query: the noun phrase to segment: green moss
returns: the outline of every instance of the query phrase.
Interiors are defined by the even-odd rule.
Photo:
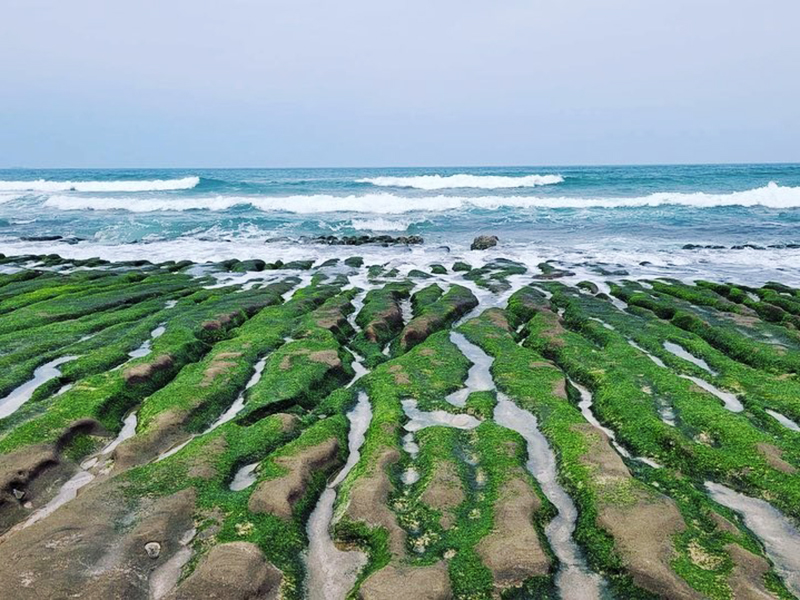
[[[442,296],[443,292],[442,288],[437,284],[432,284],[419,290],[412,295],[411,300],[413,315],[416,316],[420,315],[425,308],[438,300]]]
[[[399,333],[403,326],[400,302],[404,299],[408,298],[413,284],[408,281],[394,283],[390,283],[381,288],[371,290],[366,294],[363,307],[356,317],[356,322],[362,330],[354,338],[351,342],[351,347],[365,358],[365,364],[371,369],[386,359],[382,352],[384,347]]]
[[[248,400],[239,418],[245,422],[253,422],[270,413],[283,411],[292,406],[300,406],[306,409],[313,409],[317,403],[335,389],[342,385],[352,377],[352,370],[349,365],[352,359],[331,334],[329,339],[313,339],[299,340],[285,344],[271,355],[266,365],[261,378],[249,391]]]
[[[797,478],[774,467],[759,449],[759,444],[771,444],[781,451],[785,460],[796,463],[798,454],[795,441],[765,433],[755,426],[747,413],[732,413],[724,408],[719,400],[673,372],[655,365],[649,358],[631,346],[625,336],[585,317],[577,300],[558,291],[554,300],[567,307],[564,321],[573,331],[562,331],[545,312],[539,313],[530,322],[528,343],[553,359],[572,376],[594,390],[595,411],[599,418],[614,429],[620,441],[637,455],[654,457],[657,461],[689,476],[699,485],[708,479],[722,482],[748,495],[767,498],[788,514],[796,516],[800,487]],[[661,420],[655,401],[657,397],[666,398],[679,416],[679,427],[671,427]],[[661,342],[640,325],[631,324],[638,333],[636,338],[675,364],[679,359],[666,357]],[[609,321],[615,326],[621,326],[622,318],[610,316]],[[593,302],[592,298],[580,297],[582,305]]]
[[[98,420],[109,431],[117,431],[125,414],[143,399],[169,383],[184,366],[197,361],[210,349],[210,344],[226,337],[231,329],[245,321],[247,317],[272,302],[279,301],[282,287],[278,286],[269,293],[265,290],[231,293],[231,289],[221,288],[193,306],[180,311],[170,309],[175,312],[167,323],[165,334],[152,341],[152,352],[146,357],[130,361],[125,368],[92,375],[79,380],[72,389],[50,400],[45,410],[15,428],[0,439],[0,452],[5,453],[24,445],[56,440],[75,420],[86,418]],[[127,382],[125,375],[131,368],[155,363],[161,357],[169,357],[169,361],[140,380]]]
[[[491,420],[497,401],[496,394],[490,391],[472,392],[468,397],[465,406],[467,413],[476,417],[482,420]]]
[[[415,310],[415,316],[404,328],[400,335],[392,343],[392,356],[407,351],[423,341],[432,333],[447,327],[464,315],[478,304],[477,298],[466,288],[455,284],[437,300]],[[416,294],[424,292],[430,288],[426,288]],[[412,303],[416,296],[412,296]],[[433,290],[433,295],[437,292]]]
[[[748,450],[728,448],[734,441],[726,438],[726,449],[695,449],[656,417],[636,417],[654,410],[646,408],[638,374],[651,372],[651,367],[630,355],[623,358],[630,346],[626,343],[617,345],[614,333],[591,321],[584,323],[586,328],[598,327],[604,332],[596,338],[607,341],[602,354],[592,341],[582,342],[571,332],[559,329],[551,314],[543,310],[532,318],[528,342],[554,357],[572,375],[591,385],[594,391],[594,409],[599,418],[614,429],[620,442],[633,446],[634,453],[647,456],[651,448],[670,447],[670,453],[656,454],[658,460],[676,468],[651,469],[637,466],[634,471],[638,478],[607,485],[595,480],[582,458],[592,447],[580,428],[585,422],[574,404],[562,401],[554,391],[561,376],[558,370],[543,365],[526,369],[524,364],[541,364],[542,358],[516,346],[512,337],[493,325],[485,315],[462,326],[465,335],[495,357],[493,373],[499,387],[539,418],[541,430],[556,450],[560,479],[580,510],[574,538],[586,549],[591,565],[605,573],[616,591],[624,597],[647,597],[646,593],[636,589],[614,547],[613,539],[597,525],[596,516],[600,504],[623,506],[636,501],[644,494],[666,493],[675,501],[688,527],[677,541],[674,568],[692,586],[710,597],[728,598],[727,577],[732,566],[724,546],[734,542],[760,554],[746,534],[729,534],[717,528],[711,515],[718,510],[701,490],[708,473],[697,474],[697,479],[676,473],[697,473],[698,464],[736,460],[733,456],[722,456],[727,452],[737,453],[746,452],[764,477],[764,462],[752,456],[757,451],[751,446]],[[692,552],[704,547],[712,557],[721,556],[720,561],[710,560],[714,568],[700,568],[691,558]],[[557,296],[553,300],[567,306],[566,323],[578,322],[577,315],[569,315],[574,305]],[[726,422],[730,414],[720,408],[712,419]],[[790,480],[768,475],[772,481],[782,480],[782,489],[791,490]],[[653,435],[658,428],[660,435],[673,437],[656,443]],[[726,424],[719,428],[732,437],[733,426]],[[694,397],[686,402],[698,407],[704,401]],[[735,472],[741,477],[742,470],[732,466],[723,473]],[[706,452],[717,454],[713,459],[704,457]],[[633,377],[630,388],[625,377]],[[682,459],[686,452],[691,458]]]

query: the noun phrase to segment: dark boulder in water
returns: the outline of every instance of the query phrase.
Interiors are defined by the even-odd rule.
[[[725,246],[719,245],[711,245],[693,244],[685,244],[681,249],[687,250],[710,249],[725,249]]]
[[[773,249],[796,249],[800,248],[800,244],[796,243],[788,243],[786,244],[775,244],[767,246],[768,248]]]
[[[307,270],[311,269],[314,263],[314,260],[295,260],[284,264],[281,268],[286,269]]]
[[[265,270],[266,266],[266,262],[262,260],[258,259],[251,259],[249,260],[245,260],[235,264],[231,267],[231,271],[234,272],[244,273],[245,272],[254,271],[259,272]]]
[[[60,235],[43,235],[41,236],[23,236],[20,238],[22,241],[33,242],[41,242],[58,241],[64,238]]]
[[[757,250],[762,250],[766,249],[762,246],[748,243],[747,244],[737,245],[732,246],[731,249],[734,250],[750,249]]]
[[[75,236],[69,236],[65,237],[60,235],[42,235],[40,236],[21,236],[19,240],[29,242],[51,242],[56,241],[68,244],[73,245],[85,240],[87,239]]]
[[[470,247],[471,250],[485,250],[489,248],[493,247],[497,245],[499,241],[498,237],[494,235],[481,235],[474,238],[474,239]]]

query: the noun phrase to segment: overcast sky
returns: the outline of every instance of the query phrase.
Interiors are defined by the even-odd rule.
[[[283,0],[0,0],[0,167],[506,165],[800,161],[800,2],[794,0]]]

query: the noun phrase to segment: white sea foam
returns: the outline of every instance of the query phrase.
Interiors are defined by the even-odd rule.
[[[463,198],[408,198],[387,194],[369,194],[361,196],[306,195],[281,197],[247,196],[226,196],[183,198],[147,198],[97,197],[55,195],[45,201],[45,206],[66,210],[125,210],[133,212],[176,211],[201,210],[222,211],[238,206],[249,206],[265,212],[285,212],[297,214],[313,214],[337,212],[349,212],[379,214],[399,214],[416,211],[457,209],[463,206]]]
[[[405,231],[414,222],[407,220],[391,220],[383,218],[375,218],[373,219],[353,219],[351,222],[352,227],[359,230],[380,231]]]
[[[41,179],[29,181],[0,181],[0,191],[29,192],[61,192],[66,191],[89,192],[135,192],[185,190],[193,188],[199,184],[200,178],[196,176],[191,176],[178,179],[164,180],[126,180],[92,181],[54,181]]]
[[[545,208],[553,209],[620,208],[679,206],[706,208],[731,206],[748,207],[757,206],[776,209],[800,208],[800,187],[787,187],[771,183],[765,187],[725,194],[659,192],[647,196],[623,198],[541,197],[531,196],[483,196],[473,197],[447,196],[409,197],[387,193],[343,196],[321,195],[306,195],[279,197],[249,196],[226,196],[183,198],[146,198],[102,197],[54,195],[45,201],[45,206],[66,210],[122,210],[138,212],[203,210],[222,211],[237,206],[249,206],[265,212],[285,212],[299,214],[312,214],[338,212],[349,212],[373,214],[400,214],[412,212],[439,212],[451,210],[518,208],[522,209]]]
[[[497,176],[486,175],[482,176],[470,174],[457,174],[446,176],[435,174],[430,175],[403,177],[384,176],[380,177],[357,179],[356,183],[369,183],[376,186],[385,187],[404,187],[428,190],[434,190],[456,188],[469,188],[492,189],[530,187],[562,183],[565,179],[560,175]]]
[[[625,277],[650,279],[668,277],[690,282],[698,279],[729,280],[752,286],[760,286],[769,281],[780,281],[788,285],[800,286],[800,272],[796,269],[786,269],[785,265],[800,264],[800,249],[777,249],[730,251],[724,250],[679,250],[672,244],[640,244],[622,241],[612,244],[604,239],[573,245],[502,242],[502,256],[531,266],[552,258],[577,274],[572,280],[590,279],[599,284],[609,278],[599,276],[585,267],[587,263],[613,264],[630,273]],[[206,239],[200,234],[142,244],[82,243],[69,246],[59,242],[32,242],[0,238],[0,254],[17,255],[57,253],[66,258],[83,259],[98,257],[112,261],[145,259],[155,262],[190,259],[197,263],[222,261],[233,258],[247,259],[279,257],[285,262],[315,257],[319,262],[331,258],[343,259],[353,255],[354,247],[300,244],[291,239],[266,245],[262,243],[269,233],[263,231],[260,235],[225,239]],[[468,257],[470,239],[463,244],[454,239],[449,250],[433,243],[413,246],[399,253],[397,247],[362,246],[357,250],[367,264],[385,264],[407,271],[412,268],[425,268],[436,261],[445,264],[452,260]],[[0,272],[17,272],[19,268],[0,265]]]
[[[19,193],[0,193],[0,204],[8,202],[15,199],[19,197]]]

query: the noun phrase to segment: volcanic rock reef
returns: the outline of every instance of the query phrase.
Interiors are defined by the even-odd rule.
[[[755,287],[708,281],[632,280],[609,265],[589,266],[591,281],[553,262],[527,265],[480,252],[480,264],[370,265],[357,256],[342,260],[114,263],[47,256],[0,257],[0,596],[17,600],[51,598],[111,599],[341,599],[389,600],[510,598],[621,599],[786,599],[800,596],[800,291],[777,282]]]

